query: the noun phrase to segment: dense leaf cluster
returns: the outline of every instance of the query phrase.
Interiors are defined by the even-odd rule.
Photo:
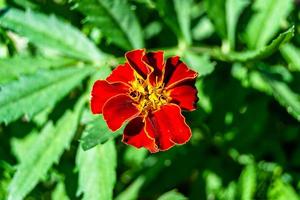
[[[64,200],[71,199],[104,200],[114,199],[121,200],[141,199],[180,200],[188,199],[249,200],[253,199],[296,200],[300,198],[300,35],[300,1],[286,0],[74,0],[0,0],[0,199],[18,200],[25,199],[43,199]],[[194,70],[200,75],[196,82],[199,100],[197,111],[184,113],[194,135],[188,144],[155,154],[150,154],[144,149],[135,149],[120,143],[121,129],[115,133],[110,132],[101,116],[91,116],[88,103],[91,86],[95,80],[104,78],[119,64],[124,62],[124,52],[139,48],[147,48],[147,51],[164,50],[166,56],[179,55]]]

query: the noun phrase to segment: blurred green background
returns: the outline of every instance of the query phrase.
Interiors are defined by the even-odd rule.
[[[94,200],[131,200],[138,199],[181,200],[185,199],[206,200],[296,200],[300,198],[300,25],[300,2],[295,0],[89,0],[0,0],[0,199],[17,200],[25,199],[30,200],[48,199],[59,200],[75,199]],[[199,98],[198,109],[191,113],[184,113],[193,133],[192,139],[185,145],[175,147],[168,151],[150,155],[145,149],[136,149],[121,143],[121,131],[111,134],[101,116],[92,116],[89,109],[89,97],[92,84],[97,79],[105,79],[112,69],[125,61],[124,52],[145,47],[147,51],[164,50],[166,56],[179,55],[189,66],[200,74],[196,82]]]

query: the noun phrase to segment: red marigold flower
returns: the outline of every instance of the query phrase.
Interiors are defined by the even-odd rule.
[[[123,64],[114,69],[106,80],[98,80],[94,83],[91,96],[91,109],[94,114],[102,114],[108,126],[113,131],[117,131],[125,122],[129,122],[125,128],[122,141],[127,144],[134,146],[138,148],[145,147],[152,153],[167,150],[177,144],[183,144],[190,140],[191,135],[191,131],[189,127],[186,123],[184,117],[181,113],[181,109],[191,111],[196,109],[197,95],[197,91],[194,85],[197,73],[190,69],[176,56],[168,58],[165,64],[163,51],[145,53],[145,49],[141,49],[127,52],[125,56],[127,61]]]

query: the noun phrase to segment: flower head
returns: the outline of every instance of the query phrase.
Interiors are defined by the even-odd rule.
[[[97,80],[94,84],[92,91],[91,105],[91,109],[94,114],[102,114],[108,126],[113,131],[117,131],[125,122],[129,122],[125,127],[122,141],[127,144],[134,146],[138,148],[145,147],[152,153],[166,150],[177,144],[184,144],[191,138],[191,131],[185,120],[184,116],[181,114],[181,110],[191,111],[196,109],[195,105],[197,101],[197,91],[194,85],[197,73],[190,69],[176,56],[168,58],[164,63],[164,58],[163,51],[145,53],[145,49],[139,49],[125,53],[126,60],[125,64],[117,66],[105,80]]]

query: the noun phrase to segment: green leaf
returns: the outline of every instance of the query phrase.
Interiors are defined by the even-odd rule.
[[[128,166],[136,169],[137,168],[141,167],[145,159],[148,154],[148,150],[144,148],[142,148],[138,149],[134,147],[128,146],[124,154],[124,163]]]
[[[214,27],[217,32],[220,36],[222,38],[226,38],[227,34],[226,23],[226,17],[225,10],[226,6],[225,5],[226,1],[224,0],[206,0],[204,1],[207,14],[209,18],[210,18],[214,25]]]
[[[23,115],[25,115],[30,118],[46,107],[52,106],[58,101],[62,98],[73,88],[77,85],[88,75],[94,70],[90,68],[86,67],[84,68],[71,68],[58,70],[54,70],[50,71],[48,70],[40,71],[33,75],[25,77],[23,77],[19,80],[17,80],[1,86],[0,97],[0,122],[9,123],[17,119]]]
[[[144,30],[143,31],[143,32],[145,39],[150,39],[157,35],[161,32],[162,28],[163,28],[162,23],[161,23],[157,21],[154,21],[145,26]]]
[[[199,40],[201,40],[205,39],[209,37],[213,34],[214,30],[213,24],[211,22],[207,17],[202,17],[192,30],[192,33],[193,39],[201,41]]]
[[[36,185],[40,179],[44,177],[49,169],[53,164],[58,162],[61,156],[65,149],[69,148],[69,146],[75,133],[77,126],[81,109],[85,99],[80,99],[75,108],[75,111],[72,112],[68,111],[61,117],[55,126],[50,122],[45,126],[32,146],[27,151],[25,157],[21,159],[21,163],[18,165],[17,170],[13,178],[9,188],[8,200],[20,200],[24,198]]]
[[[66,192],[66,190],[65,185],[63,181],[59,181],[56,186],[51,196],[51,199],[54,200],[69,200],[69,198]]]
[[[245,39],[249,48],[253,49],[260,48],[266,45],[275,35],[279,29],[281,23],[288,15],[292,8],[293,4],[293,0],[284,0],[286,1],[278,0],[256,0],[252,7],[255,13],[251,18],[249,23],[246,28],[245,35]]]
[[[0,17],[0,26],[10,29],[27,38],[33,43],[39,46],[46,47],[57,51],[65,55],[87,61],[97,62],[105,56],[97,49],[95,45],[84,36],[80,31],[69,24],[64,22],[53,15],[49,16],[40,13],[34,12],[29,10],[25,12],[15,9],[11,8]]]
[[[12,138],[11,143],[13,153],[19,162],[22,162],[22,159],[26,159],[27,151],[27,150],[31,148],[38,137],[38,133],[37,130],[33,130],[33,131],[26,135],[26,137],[22,138]]]
[[[108,140],[118,136],[122,134],[123,133],[123,129],[122,128],[114,132],[113,132],[108,128],[106,123],[103,119],[102,116],[95,116],[93,120],[88,123],[86,128],[85,130],[86,134],[83,135],[85,135],[80,141],[83,150],[87,150],[92,148],[99,144],[103,144],[107,142]]]
[[[147,177],[141,176],[140,176],[123,191],[114,199],[117,200],[126,200],[131,199],[133,200],[138,199],[138,195],[141,188],[145,182],[146,178]]]
[[[267,46],[261,48],[256,50],[252,50],[243,52],[234,52],[224,53],[219,49],[214,49],[208,53],[215,58],[223,61],[232,62],[245,62],[253,60],[259,60],[265,58],[269,56],[279,49],[279,47],[289,41],[294,35],[294,26],[285,32],[280,34],[277,38],[272,41],[272,43]]]
[[[175,190],[174,190],[167,192],[159,197],[158,200],[187,200],[187,198],[183,195]]]
[[[77,3],[77,9],[87,16],[85,20],[95,25],[101,30],[103,34],[108,40],[108,42],[111,42],[127,50],[144,47],[143,35],[142,30],[139,23],[137,18],[132,10],[126,0],[75,0]]]
[[[235,40],[236,28],[238,21],[239,17],[248,4],[250,3],[249,0],[226,0],[226,13],[227,31],[227,35],[231,50],[234,50],[235,46]]]
[[[286,83],[278,81],[267,76],[264,76],[271,87],[272,93],[273,95],[278,101],[281,105],[287,108],[288,113],[289,113],[293,116],[299,121],[300,121],[300,96],[296,93],[291,90]]]
[[[116,163],[117,165],[116,151],[114,143],[111,139],[110,141],[96,147],[88,151],[84,151],[79,147],[76,161],[79,171],[79,184],[78,188],[77,195],[83,194],[83,200],[91,200],[98,199],[113,200],[113,191],[114,185],[116,181]]]
[[[0,59],[0,83],[4,83],[9,81],[10,80],[15,79],[21,76],[22,75],[35,73],[39,68],[44,69],[60,67],[74,63],[74,61],[70,59],[64,58],[48,58],[40,57],[20,56],[16,56],[12,58],[8,58]]]
[[[183,60],[187,63],[189,67],[197,72],[198,72],[200,77],[208,75],[214,71],[215,67],[215,63],[211,62],[209,56],[205,54],[203,55],[199,55],[189,51],[185,51],[184,55],[183,56]]]
[[[184,41],[187,44],[191,44],[192,39],[191,38],[191,29],[190,31],[191,18],[190,14],[191,12],[193,0],[184,0],[186,1],[178,0],[168,1],[162,0],[158,0],[156,3],[156,7],[160,15],[168,26],[170,27],[180,40]]]
[[[256,169],[254,165],[252,164],[250,164],[246,166],[242,173],[240,177],[240,184],[239,182],[241,195],[241,200],[250,200],[254,199],[254,197],[256,189]]]
[[[271,186],[268,191],[268,199],[271,200],[299,200],[299,197],[296,192],[290,184],[285,183],[279,178],[276,180],[275,180]]]
[[[193,0],[183,0],[185,1],[179,0],[173,0],[174,4],[174,7],[177,15],[177,19],[179,24],[179,27],[182,33],[186,43],[189,44],[192,42],[191,36],[191,32],[190,28],[191,24],[191,18],[190,14],[191,12]]]
[[[291,44],[284,44],[280,49],[280,51],[282,55],[289,64],[289,69],[293,71],[300,71],[300,49]]]

